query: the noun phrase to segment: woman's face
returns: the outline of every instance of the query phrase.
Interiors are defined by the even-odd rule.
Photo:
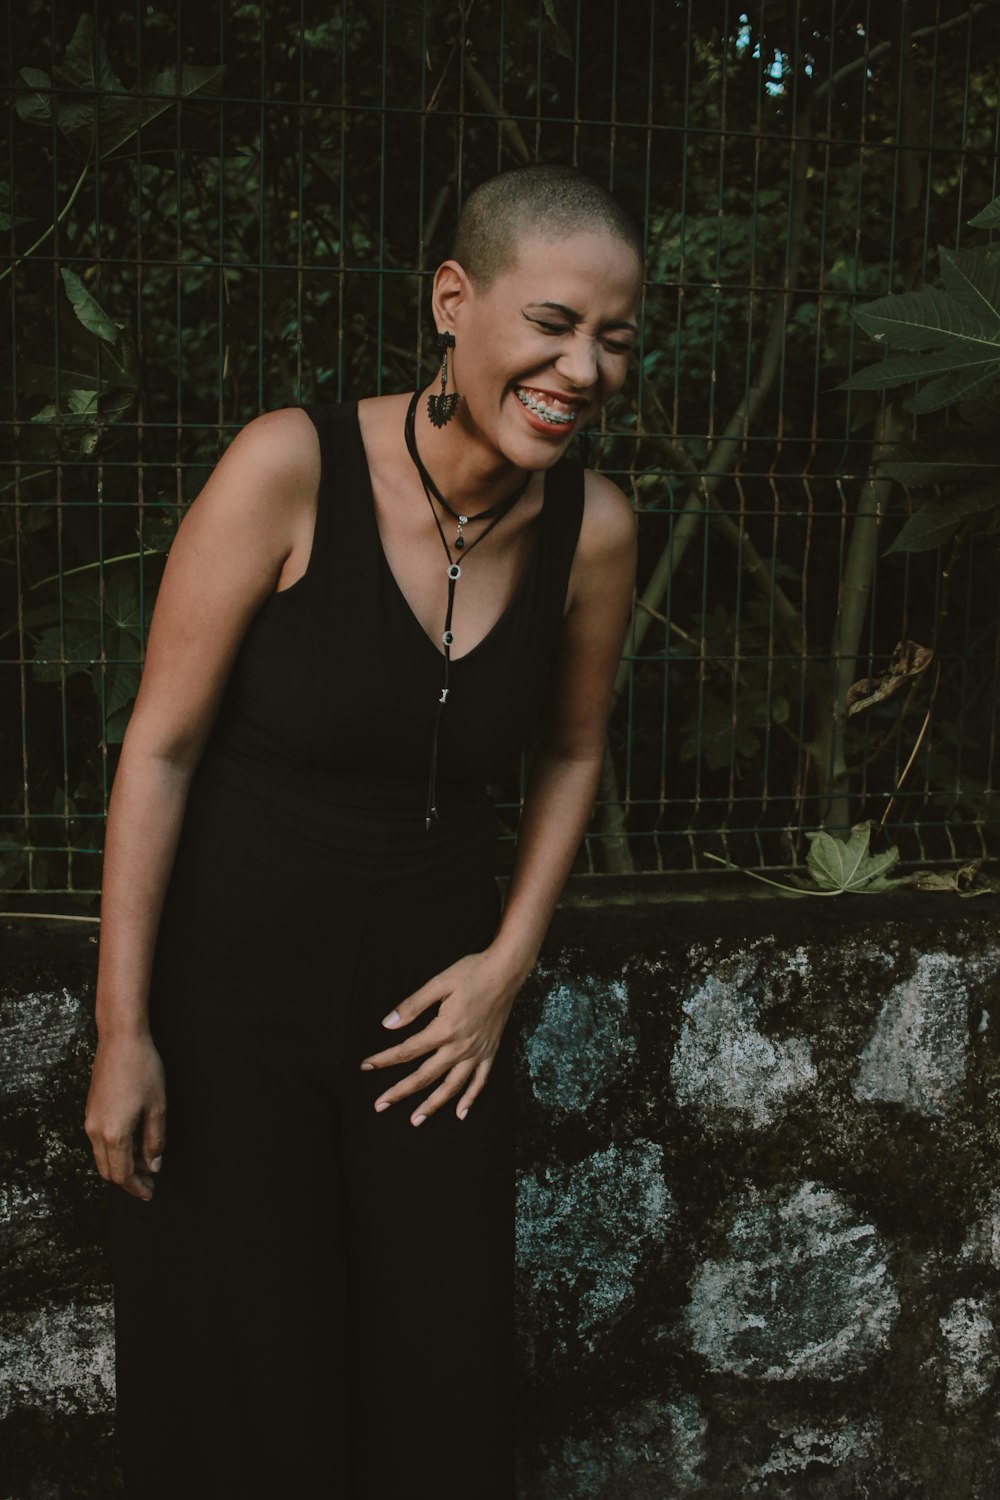
[[[464,425],[519,467],[542,470],[555,462],[578,431],[592,422],[602,405],[623,386],[633,348],[642,271],[633,249],[617,236],[603,231],[587,231],[554,240],[535,234],[522,241],[517,258],[486,290],[478,291],[454,261],[439,269],[435,292],[437,327],[451,327],[457,342],[449,357],[449,385],[462,395],[458,411]]]

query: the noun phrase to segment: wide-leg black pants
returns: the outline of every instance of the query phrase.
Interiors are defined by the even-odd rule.
[[[513,1152],[510,1029],[505,1034],[488,1082],[464,1122],[450,1104],[416,1128],[408,1119],[430,1087],[377,1115],[372,1106],[379,1093],[419,1064],[361,1073],[360,1059],[427,1025],[437,1006],[395,1034],[380,1025],[381,1017],[443,967],[490,942],[498,919],[491,822],[481,808],[465,810],[421,842],[409,821],[336,795],[301,807],[296,789],[271,787],[265,797],[228,777],[204,775],[192,793],[160,926],[149,1017],[167,1079],[167,1145],[152,1201],[138,1200],[113,1183],[107,1189],[115,1301],[118,1438],[128,1500],[319,1500],[511,1500],[513,1493]]]

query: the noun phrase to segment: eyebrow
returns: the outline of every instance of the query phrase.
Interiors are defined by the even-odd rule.
[[[548,300],[529,303],[528,306],[547,308],[560,312],[572,321],[578,322],[582,320],[583,314],[559,303]],[[637,325],[627,320],[613,320],[601,326],[608,329],[625,329],[637,334]]]

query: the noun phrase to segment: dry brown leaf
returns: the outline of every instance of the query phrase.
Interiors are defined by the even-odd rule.
[[[933,649],[908,640],[897,643],[887,669],[883,673],[859,680],[848,689],[847,698],[848,715],[853,715],[887,699],[894,694],[903,683],[921,674],[930,665],[934,655]]]
[[[983,858],[978,858],[955,870],[920,870],[913,873],[911,877],[913,885],[920,891],[951,891],[961,893],[973,884],[983,862]]]

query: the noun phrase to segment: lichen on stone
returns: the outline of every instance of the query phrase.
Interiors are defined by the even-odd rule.
[[[964,1080],[969,1033],[968,1010],[969,998],[968,981],[962,964],[954,955],[940,951],[917,954],[912,975],[896,984],[881,1006],[873,1033],[863,1051],[852,1091],[859,1101],[895,1102],[926,1115],[944,1115]]]
[[[994,1385],[1000,1363],[1000,1348],[995,1327],[983,1301],[970,1298],[960,1298],[955,1301],[944,1316],[939,1319],[939,1327],[945,1344],[944,1369],[946,1401],[951,1408],[965,1408],[986,1396]]]
[[[0,1007],[0,1088],[7,1097],[30,1096],[46,1085],[51,1087],[58,1078],[58,1069],[70,1055],[87,1023],[87,1017],[79,999],[66,988],[57,991],[29,993],[12,1002],[7,1000]]]
[[[564,1331],[582,1334],[615,1318],[632,1297],[632,1276],[641,1258],[652,1248],[661,1245],[674,1213],[674,1202],[662,1174],[662,1148],[649,1141],[637,1140],[621,1147],[613,1145],[566,1169],[544,1168],[539,1176],[526,1176],[519,1184],[517,1212],[517,1257],[519,1266],[528,1272],[535,1297],[552,1303],[551,1314]]]
[[[45,1305],[17,1323],[16,1336],[5,1326],[0,1334],[0,1418],[6,1419],[14,1409],[25,1406],[36,1410],[67,1415],[111,1411],[114,1399],[113,1314],[110,1302]]]
[[[545,996],[540,1019],[525,1043],[525,1055],[534,1095],[544,1106],[577,1113],[586,1109],[597,1095],[610,1084],[637,1048],[629,1016],[627,987],[621,981],[604,982],[582,977],[572,983],[561,982],[551,987]]]
[[[1000,1189],[995,1189],[991,1194],[982,1217],[973,1224],[969,1230],[960,1252],[960,1261],[989,1265],[996,1270],[1000,1270]]]
[[[810,1425],[788,1431],[774,1446],[765,1461],[754,1469],[752,1478],[763,1481],[773,1476],[793,1475],[806,1471],[814,1474],[821,1469],[836,1470],[865,1458],[873,1449],[879,1435],[877,1424],[850,1422],[843,1418],[837,1422],[822,1426]],[[751,1486],[752,1493],[757,1487]]]
[[[700,1474],[704,1460],[707,1423],[696,1402],[688,1397],[672,1403],[648,1397],[613,1413],[609,1421],[584,1438],[566,1437],[556,1458],[530,1487],[531,1500],[624,1500],[686,1500],[702,1492]]]
[[[788,1380],[806,1376],[837,1380],[866,1367],[886,1342],[899,1310],[899,1297],[886,1263],[887,1250],[874,1226],[859,1219],[839,1193],[809,1180],[791,1192],[776,1198],[752,1189],[730,1207],[726,1237],[730,1254],[723,1259],[705,1259],[695,1276],[686,1315],[692,1345],[712,1369],[765,1380]]]
[[[757,1129],[771,1123],[781,1110],[787,1097],[813,1084],[817,1077],[808,1042],[800,1037],[773,1039],[758,1029],[757,979],[755,969],[736,966],[724,976],[711,973],[683,1003],[684,1022],[670,1064],[670,1076],[678,1103],[698,1107],[709,1116],[736,1117]]]

